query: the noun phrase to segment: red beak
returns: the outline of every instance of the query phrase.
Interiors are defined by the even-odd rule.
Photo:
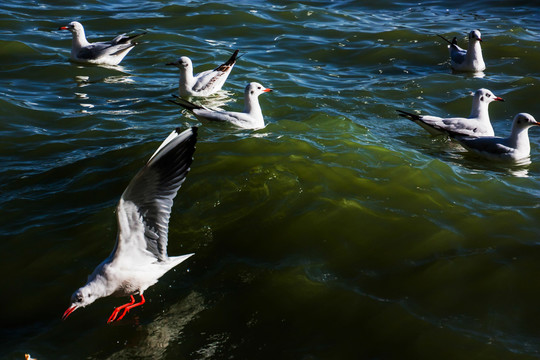
[[[69,307],[64,313],[62,317],[62,320],[64,320],[73,312],[77,309],[77,306],[73,305],[74,306]]]
[[[494,99],[495,101],[499,101],[504,102],[504,99],[500,97],[495,97]]]
[[[69,30],[67,26],[63,26],[59,27],[58,31],[59,30]]]
[[[264,92],[271,92],[274,90],[267,88],[262,91]]]

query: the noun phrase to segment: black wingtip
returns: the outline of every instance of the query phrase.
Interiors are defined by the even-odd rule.
[[[196,126],[192,126],[191,129],[193,133],[194,136],[197,136],[198,134],[198,127]],[[184,130],[182,128],[178,127],[177,126],[175,130],[177,134],[179,134],[183,132]]]
[[[203,107],[195,104],[176,95],[172,94],[174,98],[174,100],[168,99],[168,101],[174,104],[182,107],[190,111],[194,110],[195,109],[203,109]]]
[[[237,60],[238,60],[239,56],[238,55],[239,51],[238,49],[234,51],[234,52],[231,56],[222,66],[227,66],[234,65]]]
[[[446,42],[451,45],[455,45],[457,44],[457,40],[454,36],[454,39],[451,41],[450,41],[441,35],[439,34],[437,34],[437,36],[444,40]],[[455,44],[454,42],[455,40]]]
[[[420,116],[419,115],[410,113],[402,110],[396,109],[396,112],[398,112],[398,115],[406,118],[413,121],[418,120],[420,120]]]

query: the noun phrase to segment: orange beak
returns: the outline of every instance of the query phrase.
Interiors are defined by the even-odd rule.
[[[267,88],[262,91],[264,92],[271,92],[274,90]]]

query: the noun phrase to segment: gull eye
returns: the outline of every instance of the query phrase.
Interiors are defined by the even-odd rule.
[[[485,95],[489,98],[490,96],[491,98],[491,94],[488,93],[488,94]]]

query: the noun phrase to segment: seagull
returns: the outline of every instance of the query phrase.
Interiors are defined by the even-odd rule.
[[[482,55],[482,51],[480,43],[482,42],[481,34],[479,30],[472,30],[468,36],[469,38],[468,49],[464,50],[458,46],[456,37],[454,37],[452,41],[450,41],[442,36],[437,35],[449,44],[448,47],[450,52],[451,66],[454,70],[469,72],[483,72],[486,68]]]
[[[73,34],[72,42],[71,59],[77,62],[104,65],[118,65],[123,59],[133,48],[137,43],[132,41],[146,34],[146,32],[130,36],[123,34],[117,36],[110,41],[89,43],[86,38],[83,26],[78,21],[74,21],[65,26],[61,26],[58,30],[68,30]]]
[[[194,254],[171,257],[167,256],[168,226],[173,201],[190,168],[197,138],[197,128],[193,127],[182,132],[178,128],[171,133],[159,147],[146,164],[133,178],[122,195],[116,208],[118,227],[116,244],[110,256],[96,267],[85,285],[74,292],[71,298],[71,305],[64,313],[62,319],[64,320],[77,309],[89,305],[100,298],[112,295],[119,296],[130,296],[131,301],[116,308],[108,319],[108,323],[122,319],[129,310],[145,303],[143,292],[149,287],[155,284],[161,276],[190,257]],[[137,304],[134,297],[139,294],[141,299]]]
[[[414,114],[400,110],[397,110],[400,116],[410,119],[428,131],[431,135],[438,135],[445,134],[446,130],[465,136],[494,136],[494,131],[490,122],[488,107],[491,102],[496,101],[504,101],[501,97],[495,96],[490,90],[481,88],[477,90],[474,94],[473,98],[471,115],[467,118],[460,117],[444,118],[428,115],[420,115]]]
[[[259,95],[266,92],[271,92],[272,89],[267,88],[256,82],[251,82],[245,87],[244,98],[245,106],[243,112],[234,112],[214,110],[204,106],[194,104],[186,100],[176,96],[174,100],[169,100],[173,103],[185,108],[193,114],[201,121],[206,120],[229,122],[239,127],[247,129],[259,129],[265,126],[263,115],[258,100]]]
[[[506,138],[492,136],[472,137],[462,136],[461,134],[446,130],[451,137],[459,142],[463,147],[472,152],[491,160],[502,160],[518,162],[529,157],[530,153],[530,144],[528,134],[529,128],[533,126],[540,126],[533,116],[527,113],[519,113],[514,118],[510,136]]]
[[[226,81],[234,66],[238,58],[238,54],[239,50],[236,50],[230,58],[224,63],[213,70],[209,70],[193,75],[193,67],[191,59],[185,56],[180,57],[178,61],[165,64],[168,65],[174,65],[180,69],[179,86],[179,94],[184,97],[193,96],[198,96],[202,97],[210,95],[220,90]]]

